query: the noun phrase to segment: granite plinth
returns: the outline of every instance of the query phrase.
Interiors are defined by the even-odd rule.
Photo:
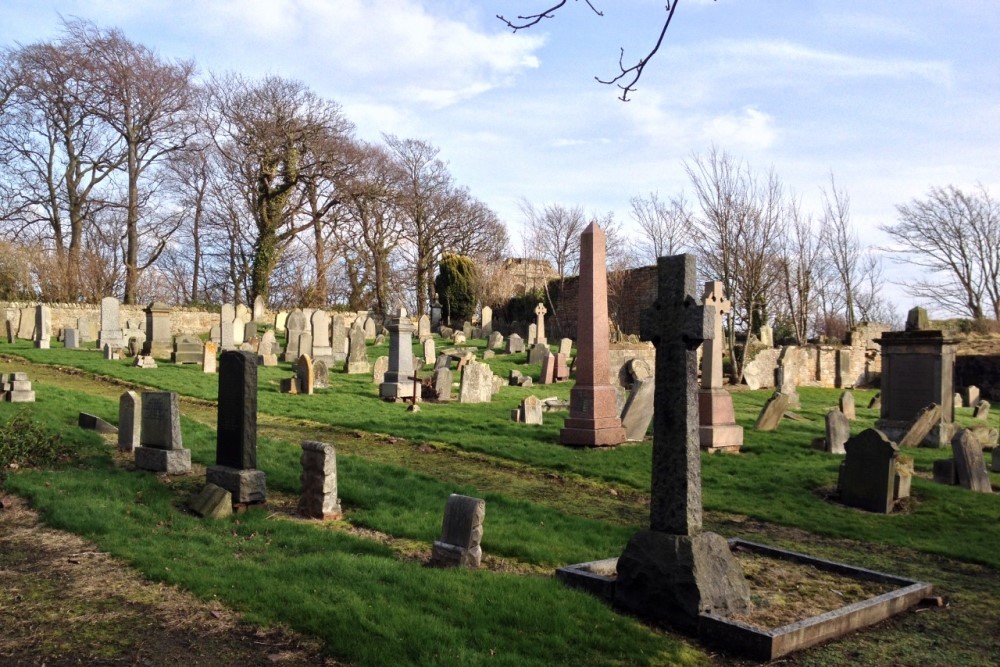
[[[152,447],[139,446],[135,448],[135,464],[137,469],[166,473],[172,475],[186,474],[191,468],[191,453],[189,449],[182,448],[172,449],[163,449]]]
[[[250,469],[239,469],[218,465],[207,467],[206,474],[207,483],[216,485],[232,493],[233,503],[242,504],[258,504],[266,501],[266,476],[263,471]]]

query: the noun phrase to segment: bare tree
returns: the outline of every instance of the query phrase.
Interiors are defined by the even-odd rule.
[[[824,265],[825,257],[819,235],[813,226],[811,217],[802,213],[799,199],[790,198],[786,210],[787,218],[786,233],[781,246],[781,281],[788,321],[798,341],[803,342],[807,340],[813,316],[816,310],[819,296],[823,288]]]
[[[979,319],[988,313],[994,318],[1000,319],[1000,208],[983,185],[969,192],[951,186],[931,188],[924,199],[897,206],[898,222],[879,226],[895,243],[889,250],[897,255],[898,261],[914,266],[937,280],[925,277],[917,278],[905,286],[910,294],[937,304],[946,311]]]
[[[559,204],[548,204],[541,210],[537,210],[527,199],[522,199],[520,207],[525,220],[527,232],[526,243],[531,252],[531,257],[549,260],[557,270],[560,280],[564,280],[566,276],[575,274],[578,266],[580,236],[587,224],[583,209],[579,206],[570,208]]]
[[[656,263],[659,257],[677,254],[688,244],[689,232],[692,222],[692,215],[682,194],[674,197],[667,202],[660,199],[658,193],[650,193],[648,197],[634,196],[630,199],[630,215],[638,224],[643,236],[643,242],[638,245],[643,262],[651,265]]]

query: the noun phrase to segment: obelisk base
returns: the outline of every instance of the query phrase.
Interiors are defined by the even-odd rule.
[[[566,420],[560,434],[560,444],[575,446],[614,446],[627,441],[627,434],[617,414],[616,396],[614,388],[610,385],[588,386],[579,384],[570,391],[570,415]]]
[[[698,394],[699,406],[699,439],[701,449],[711,453],[716,452],[738,453],[743,442],[743,427],[735,423],[735,415],[732,398],[728,391],[721,388],[701,389]]]

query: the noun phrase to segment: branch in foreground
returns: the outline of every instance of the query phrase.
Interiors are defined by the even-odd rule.
[[[564,6],[567,0],[562,0],[553,6],[539,13],[530,15],[520,15],[516,18],[521,23],[516,23],[499,14],[495,16],[507,25],[514,32],[534,26],[544,19],[553,18],[554,12]],[[594,13],[602,17],[604,13],[600,11],[592,4],[591,0],[585,0],[586,3]]]

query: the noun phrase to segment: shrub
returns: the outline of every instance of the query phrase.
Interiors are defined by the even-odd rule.
[[[59,434],[48,430],[31,418],[30,410],[24,408],[5,424],[0,427],[0,480],[9,469],[21,467],[42,467],[51,465],[65,458],[68,454],[68,447]]]

